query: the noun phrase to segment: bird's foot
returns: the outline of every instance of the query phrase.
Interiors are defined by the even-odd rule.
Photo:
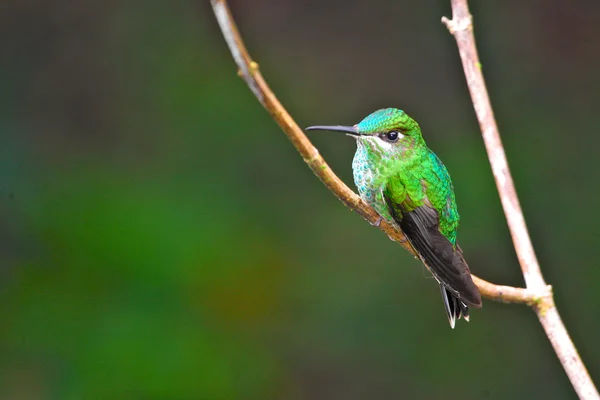
[[[382,221],[382,217],[380,215],[376,222],[372,223],[370,222],[371,225],[377,227],[379,227]]]

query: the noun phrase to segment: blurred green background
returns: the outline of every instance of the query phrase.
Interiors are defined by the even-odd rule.
[[[487,302],[473,313],[471,323],[449,328],[436,284],[418,261],[337,201],[311,173],[291,145],[241,81],[206,1],[7,1],[0,6],[0,275],[0,399],[571,399],[576,397],[534,314],[527,307]],[[463,76],[455,43],[439,19],[451,14],[448,1],[239,1],[230,4],[249,48],[275,92],[302,127],[314,124],[354,124],[378,107],[401,107],[420,122],[426,139],[452,172],[462,221],[459,238],[473,272],[498,284],[523,285]],[[554,286],[558,307],[593,377],[600,381],[600,270],[597,266],[600,187],[598,112],[600,101],[600,1],[533,1],[473,1],[477,40],[490,93],[526,217],[546,279]],[[338,134],[316,133],[309,135],[335,171],[350,185],[354,142]]]

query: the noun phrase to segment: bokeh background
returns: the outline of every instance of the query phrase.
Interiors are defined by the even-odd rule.
[[[294,149],[240,80],[207,1],[7,1],[0,6],[0,399],[572,399],[576,397],[534,314],[526,307],[485,302],[483,310],[474,310],[471,322],[449,329],[436,284],[420,264],[378,230],[341,205],[311,173]],[[459,240],[474,273],[494,282],[519,286],[523,284],[466,87],[454,41],[439,20],[451,14],[448,1],[340,1],[242,0],[230,2],[249,49],[276,93],[301,126],[316,124],[353,124],[378,107],[402,107],[420,122],[427,140],[452,172],[462,219]],[[596,1],[472,1],[482,63],[511,167],[545,278],[554,286],[558,308],[593,377],[600,381],[599,221],[598,108],[600,101],[600,3]],[[337,134],[315,133],[310,136],[335,171],[350,184],[354,141]]]

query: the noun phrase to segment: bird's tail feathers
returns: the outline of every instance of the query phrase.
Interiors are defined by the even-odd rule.
[[[468,305],[463,301],[451,292],[442,284],[440,284],[440,288],[445,308],[450,325],[452,329],[454,329],[456,321],[462,317],[468,322],[469,320],[469,314]]]

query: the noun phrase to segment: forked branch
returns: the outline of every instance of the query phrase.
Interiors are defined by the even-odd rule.
[[[522,253],[517,249],[527,285],[526,289],[493,284],[473,275],[474,282],[478,286],[483,297],[500,302],[528,304],[535,309],[553,346],[557,349],[556,341],[566,350],[561,353],[557,353],[571,379],[569,369],[578,371],[580,386],[585,388],[591,400],[595,389],[559,317],[553,302],[551,287],[544,282],[535,257],[512,182],[483,81],[481,76],[482,93],[479,88],[475,96],[483,96],[483,104],[475,108],[481,107],[487,126],[493,126],[491,133],[483,130],[484,138],[490,135],[495,142],[493,151],[500,151],[503,162],[494,173],[497,182],[509,183],[504,190],[499,188],[502,197],[504,193],[510,212],[518,215],[507,216],[516,248],[518,243],[524,242],[530,248],[530,252]],[[313,172],[334,195],[345,205],[358,213],[373,225],[378,224],[379,215],[356,194],[332,171],[319,153],[270,89],[259,70],[258,64],[251,59],[231,15],[226,0],[211,0],[212,5],[216,18],[238,68],[238,73],[289,139]],[[386,222],[381,220],[379,228],[391,238],[415,256],[414,251],[402,233]],[[471,18],[466,8],[467,19],[457,18],[445,22],[456,32],[471,32]],[[523,227],[514,234],[512,225]],[[496,158],[487,148],[491,161]],[[479,70],[478,60],[475,66]],[[570,342],[570,348],[564,345]],[[583,377],[587,375],[587,384]]]
[[[471,15],[469,11],[467,0],[451,0],[453,16],[451,21],[444,17],[442,20],[456,40],[470,94],[480,127],[488,156],[503,208],[511,234],[514,246],[523,274],[527,289],[534,291],[547,287],[541,272],[525,222],[508,164],[483,77],[481,65],[476,48]],[[579,397],[583,399],[599,399],[600,397],[560,317],[553,300],[553,296],[550,292],[547,296],[532,305],[544,330]]]
[[[373,225],[377,224],[380,216],[355,193],[332,171],[319,153],[269,88],[259,70],[257,63],[253,61],[248,53],[231,15],[230,11],[225,0],[211,0],[215,15],[238,68],[238,73],[244,80],[260,102],[270,114],[298,151],[313,172],[334,195],[339,198],[341,202],[362,216]],[[474,280],[484,297],[503,302],[533,304],[549,294],[549,290],[534,292],[526,289],[495,285],[474,276]],[[386,222],[381,220],[378,228],[416,257],[414,251],[402,233]]]

